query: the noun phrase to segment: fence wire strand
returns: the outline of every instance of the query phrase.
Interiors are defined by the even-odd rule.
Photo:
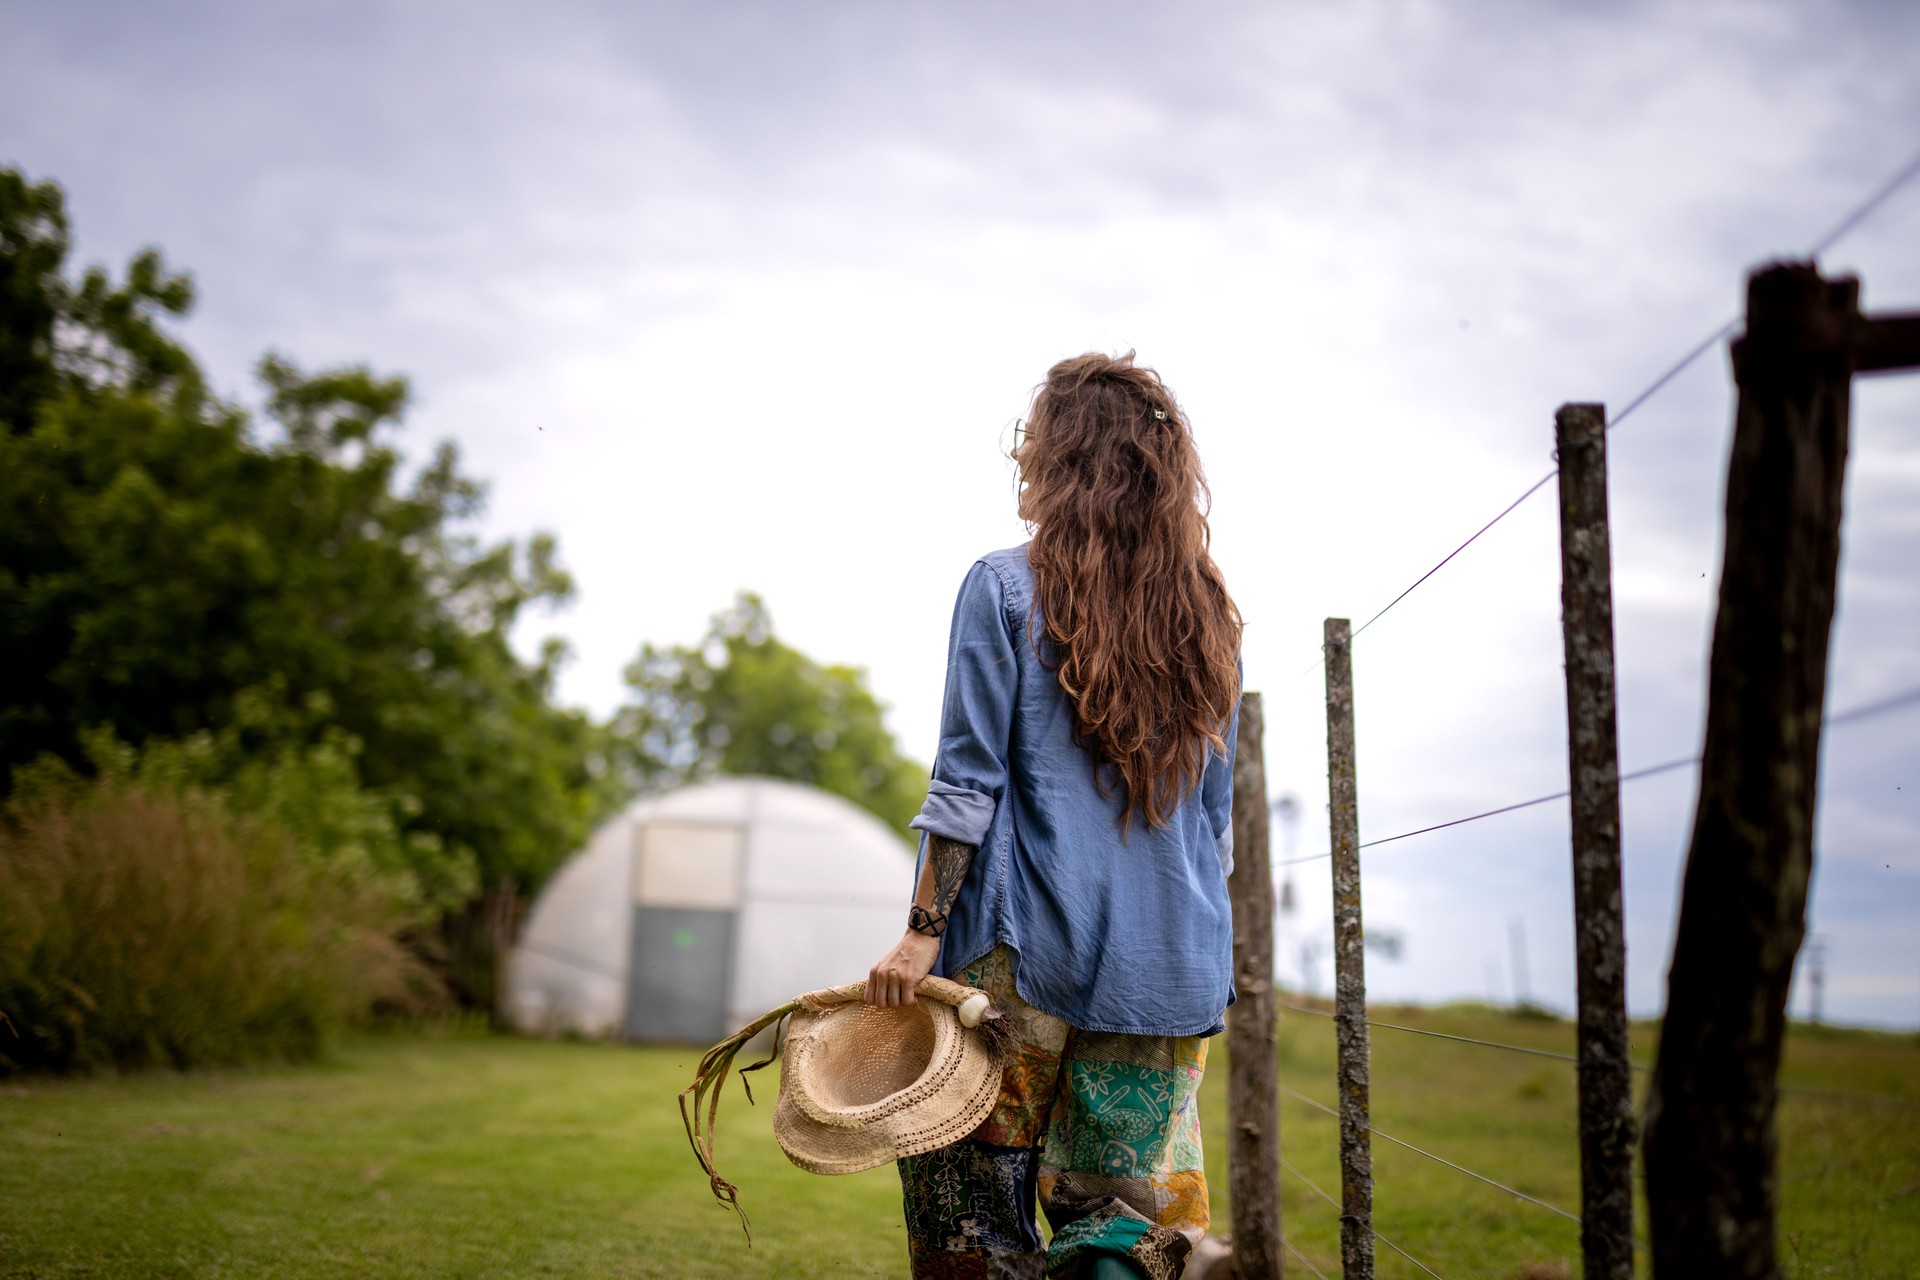
[[[1916,153],[1907,163],[1897,170],[1877,189],[1841,219],[1815,243],[1810,255],[1816,257],[1831,247],[1875,212],[1883,204],[1920,173],[1920,153]]]
[[[1363,842],[1356,847],[1362,850],[1568,798],[1571,791],[1561,791],[1385,837]],[[1920,688],[1913,688],[1849,710],[1824,717],[1823,727],[1830,728],[1872,719],[1920,703]],[[1698,765],[1701,758],[1697,755],[1669,761],[1620,774],[1617,781],[1624,783]],[[1283,860],[1273,864],[1278,867],[1292,866],[1331,858],[1331,851]]]
[[[1387,1029],[1523,1054],[1539,1056],[1577,1064],[1577,1055],[1544,1049],[1516,1045],[1367,1019],[1367,1026]],[[1276,999],[1277,1007],[1334,1020],[1337,1015],[1331,1012]]]
[[[1300,1170],[1283,1157],[1280,1162],[1283,1168],[1301,1181],[1317,1195],[1333,1207],[1345,1218],[1343,1206]],[[1366,1227],[1373,1238],[1394,1251],[1435,1280],[1444,1280],[1437,1273],[1399,1246],[1382,1235],[1369,1222]]]
[[[1329,1280],[1290,1240],[1289,1241],[1283,1233],[1280,1238],[1283,1246],[1309,1271],[1320,1280]]]
[[[1729,337],[1739,329],[1743,317],[1735,316],[1725,322],[1709,334],[1637,394],[1617,413],[1610,416],[1605,428],[1610,431],[1628,418],[1668,384],[1721,341]]]
[[[1857,1091],[1820,1089],[1783,1083],[1777,1086],[1781,1095],[1820,1101],[1897,1109],[1920,1109],[1920,1102],[1897,1095]],[[1376,1020],[1367,1019],[1367,1026],[1522,1054],[1549,1058],[1577,1065],[1580,1059],[1575,1054],[1517,1045]],[[1337,1016],[1332,1012],[1282,1000],[1275,1000],[1278,1007],[1331,1020]],[[1650,1064],[1629,1062],[1630,1071],[1645,1075],[1653,1070]]]
[[[1357,637],[1474,542],[1558,475],[1557,467],[1537,481],[1499,513],[1452,551],[1385,606],[1351,633],[1350,640]]]
[[[1398,1138],[1375,1127],[1369,1122],[1366,1132],[1417,1153],[1522,1200],[1535,1205],[1576,1223],[1580,1222],[1579,1216]],[[1280,1091],[1337,1120],[1339,1113],[1314,1099],[1282,1084]]]
[[[1806,256],[1817,258],[1871,216],[1920,173],[1920,154],[1915,155],[1846,213],[1814,243]],[[1742,321],[1738,315],[1722,324],[1626,402],[1625,406],[1609,418],[1608,431],[1624,421],[1717,344],[1737,331]],[[1559,474],[1557,467],[1532,486],[1350,634],[1356,638]],[[1310,665],[1302,674],[1313,669]]]

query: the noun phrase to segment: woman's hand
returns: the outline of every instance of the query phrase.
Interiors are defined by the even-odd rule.
[[[940,939],[910,930],[871,971],[866,985],[865,1002],[878,1007],[894,1007],[916,1003],[915,991],[920,980],[930,973],[940,948]]]
[[[940,938],[909,929],[887,955],[871,971],[865,988],[865,1002],[876,1007],[894,1007],[915,1004],[917,984],[930,973],[941,946]],[[916,883],[915,907],[939,920],[945,920],[965,882],[976,848],[937,834],[928,836],[926,855]]]

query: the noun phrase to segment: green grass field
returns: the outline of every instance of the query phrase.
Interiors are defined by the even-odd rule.
[[[787,1166],[770,1136],[771,1106],[747,1107],[733,1086],[722,1109],[720,1169],[739,1184],[756,1232],[750,1251],[732,1217],[713,1203],[682,1134],[673,1096],[689,1077],[696,1052],[444,1033],[355,1038],[320,1066],[82,1081],[23,1080],[0,1085],[0,1277],[845,1277],[905,1274],[898,1187],[890,1168],[829,1180]],[[1915,1038],[1801,1030],[1791,1044],[1786,1079],[1797,1091],[1785,1101],[1782,1138],[1783,1251],[1792,1276],[1886,1277],[1920,1275],[1920,1044]],[[1577,1209],[1573,1071],[1565,1064],[1377,1029],[1373,1073],[1377,1127],[1558,1206]],[[1575,1225],[1395,1146],[1377,1143],[1376,1227],[1443,1277],[1549,1277],[1578,1274]],[[1572,1044],[1571,1026],[1474,1009],[1376,1011],[1376,1017],[1461,1034],[1564,1050]],[[1282,1082],[1324,1102],[1333,1101],[1330,1024],[1293,1015],[1281,1027]],[[1308,1177],[1335,1194],[1334,1121],[1291,1099],[1283,1108],[1284,1154]],[[1335,1212],[1290,1175],[1284,1179],[1286,1234],[1328,1275],[1338,1275]],[[1216,1052],[1204,1095],[1217,1230],[1226,1230],[1224,1057]],[[1381,1277],[1422,1274],[1383,1248]]]

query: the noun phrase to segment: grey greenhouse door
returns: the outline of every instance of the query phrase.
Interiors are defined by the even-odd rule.
[[[631,1039],[709,1044],[724,1038],[732,1030],[725,1025],[736,915],[729,911],[639,906],[635,910],[627,1031]]]
[[[710,1044],[728,1035],[728,998],[732,983],[745,832],[739,826],[680,822],[653,822],[635,833],[633,929],[626,1032],[629,1039]]]

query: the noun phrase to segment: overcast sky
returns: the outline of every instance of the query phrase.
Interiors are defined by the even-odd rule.
[[[1619,406],[1739,309],[1749,266],[1798,253],[1920,148],[1920,7],[1902,3],[1451,4],[374,3],[9,4],[0,14],[0,160],[67,187],[82,260],[117,262],[149,242],[196,275],[202,303],[184,330],[229,396],[254,401],[250,367],[269,348],[310,366],[363,361],[413,379],[410,452],[451,437],[491,489],[491,533],[557,532],[580,599],[526,630],[572,641],[563,697],[605,714],[641,641],[687,642],[742,587],[765,594],[782,635],[818,658],[866,666],[908,751],[931,756],[952,594],[975,555],[1022,541],[1001,446],[1048,364],[1081,350],[1138,350],[1186,404],[1213,483],[1215,549],[1247,618],[1247,683],[1268,695],[1270,779],[1303,800],[1296,855],[1326,849],[1320,620],[1371,615],[1551,467],[1553,408],[1583,398]],[[1550,485],[1356,641],[1363,840],[1555,791],[1566,785],[1555,506]],[[1721,344],[1620,427],[1611,444],[1624,769],[1697,751],[1732,393]],[[1367,922],[1405,936],[1402,959],[1372,961],[1376,996],[1511,997],[1510,925],[1524,921],[1531,996],[1572,1007],[1571,899],[1564,808],[1553,804],[1368,851]],[[1830,1017],[1920,1025],[1920,709],[1831,733],[1811,928],[1828,944]],[[1858,386],[1831,708],[1920,686],[1920,376]],[[1637,1012],[1658,1008],[1694,785],[1687,770],[1626,790],[1630,997]],[[1822,267],[1860,272],[1868,307],[1920,307],[1920,183],[1829,251]],[[1299,866],[1281,964],[1299,980],[1301,940],[1325,937],[1329,891],[1324,861]]]

